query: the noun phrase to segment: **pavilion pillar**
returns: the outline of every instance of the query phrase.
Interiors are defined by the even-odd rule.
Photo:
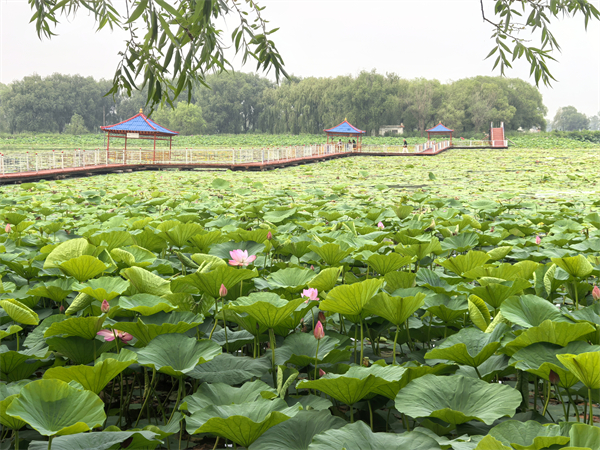
[[[156,134],[154,134],[153,147],[153,163],[156,164]]]

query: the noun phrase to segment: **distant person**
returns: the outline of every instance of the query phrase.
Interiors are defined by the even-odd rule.
[[[356,140],[352,140],[353,148],[353,150],[356,149]]]

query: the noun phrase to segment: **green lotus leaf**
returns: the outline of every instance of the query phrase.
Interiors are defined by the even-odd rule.
[[[600,303],[594,303],[593,305],[578,310],[570,311],[567,310],[563,311],[567,317],[571,319],[576,322],[587,322],[594,325],[600,325]]]
[[[165,299],[151,294],[136,294],[130,297],[121,297],[119,300],[119,307],[125,310],[135,311],[144,316],[152,315],[161,312],[167,313],[178,308]]]
[[[423,243],[415,243],[408,245],[399,244],[399,245],[395,247],[394,251],[402,255],[416,257],[416,261],[420,261],[433,253],[438,254],[442,252],[441,244],[437,238],[435,238]],[[429,226],[428,222],[425,227]]]
[[[442,261],[436,260],[438,264],[456,274],[461,276],[465,273],[485,264],[491,257],[485,252],[471,250],[466,255],[459,255]]]
[[[511,246],[502,246],[494,248],[486,253],[490,256],[490,260],[489,261],[493,262],[498,261],[503,259],[512,251],[513,247]],[[467,277],[469,277],[468,274]],[[507,235],[508,237],[508,232]],[[476,278],[478,277],[473,277]],[[504,278],[507,279],[509,278]]]
[[[49,253],[45,260],[43,268],[45,269],[58,268],[61,263],[84,255],[92,256],[95,253],[96,247],[83,238],[79,238],[75,239],[69,240],[60,244]]]
[[[37,285],[35,288],[29,290],[28,294],[40,297],[48,298],[56,302],[61,302],[74,290],[73,286],[76,280],[69,278],[61,278],[48,282]]]
[[[63,381],[54,379],[42,379],[30,383],[23,387],[18,397],[8,406],[6,413],[25,422],[41,434],[45,436],[66,435],[82,433],[94,428],[102,426],[106,418],[103,401],[93,392],[76,389]]]
[[[26,325],[39,325],[39,318],[38,314],[17,300],[8,298],[8,299],[0,300],[0,305],[9,317],[15,322]]]
[[[126,281],[119,277],[102,277],[90,280],[85,283],[78,283],[73,286],[74,290],[84,293],[93,298],[101,302],[105,300],[109,301],[125,292],[129,286],[129,282]]]
[[[309,248],[311,250],[319,256],[327,265],[332,266],[336,266],[345,258],[351,253],[351,250],[343,250],[339,244],[333,243],[328,243],[321,246],[314,245],[310,245]]]
[[[155,337],[145,348],[138,351],[138,363],[146,366],[153,367],[158,371],[174,377],[180,377],[189,372],[197,365],[210,360],[221,353],[221,346],[209,340],[202,340],[198,341],[194,338],[185,337],[179,334],[166,334]]]
[[[577,355],[573,354],[557,354],[556,356],[559,361],[585,385],[589,389],[600,389],[600,351],[594,351],[592,352],[581,353]]]
[[[352,405],[359,401],[379,388],[390,383],[388,380],[379,377],[368,371],[353,372],[347,374],[337,374],[329,373],[318,379],[314,380],[303,380],[297,383],[296,389],[316,389],[348,405]],[[398,366],[388,366],[393,368]]]
[[[272,388],[262,381],[257,380],[252,382],[246,382],[239,388],[223,383],[217,383],[211,384],[205,383],[201,385],[195,393],[184,398],[180,409],[185,410],[192,414],[201,410],[211,405],[220,406],[246,403],[255,401],[263,398],[260,393],[264,392],[277,393],[276,389]]]
[[[295,329],[300,324],[301,320],[305,318],[306,315],[316,304],[310,301],[306,303],[300,303],[298,307],[289,315],[284,317],[278,324],[277,326],[273,328],[275,334],[282,336],[287,336],[291,330]],[[228,321],[230,316],[227,316]]]
[[[584,279],[590,275],[593,271],[593,267],[584,255],[578,255],[573,257],[551,258],[552,262],[569,274],[570,277],[581,279]]]
[[[101,355],[102,353],[111,349],[115,346],[114,341],[102,343],[99,339],[90,340],[77,336],[72,336],[68,337],[55,337],[47,338],[46,341],[52,351],[55,351],[65,356],[75,364],[88,364],[93,361],[97,355]]]
[[[321,270],[318,275],[311,280],[308,284],[309,288],[313,288],[317,289],[319,293],[328,291],[334,288],[340,275],[342,271],[342,267],[332,267]]]
[[[97,334],[102,328],[105,318],[105,317],[90,316],[92,317],[72,317],[62,321],[51,324],[49,328],[43,333],[46,338],[59,335],[72,336],[77,336],[91,340],[96,338]]]
[[[449,294],[457,292],[457,287],[451,285],[445,280],[440,277],[438,273],[435,272],[426,268],[421,268],[415,275],[417,281],[419,285],[439,294]]]
[[[140,267],[130,267],[130,268],[122,270],[121,273],[126,279],[128,279],[137,292],[134,293],[144,293],[159,296],[167,295],[172,293],[170,287],[170,282]]]
[[[441,448],[433,438],[421,433],[411,432],[399,435],[390,433],[374,433],[363,421],[358,421],[352,424],[348,424],[341,428],[329,430],[314,436],[312,443],[307,448],[307,450],[334,450],[345,449],[360,450],[383,449],[406,450],[438,450]]]
[[[132,241],[130,233],[128,231],[120,230],[113,230],[109,231],[102,231],[94,234],[88,237],[89,242],[94,245],[98,247],[102,246],[106,248],[109,252],[115,248],[130,244]]]
[[[453,250],[460,253],[470,250],[475,247],[479,244],[479,239],[478,234],[474,233],[462,233],[455,236],[448,237],[442,241],[441,245],[443,250]],[[491,255],[487,254],[489,255],[491,259]]]
[[[65,315],[72,315],[87,308],[94,302],[94,298],[84,293],[80,293],[73,301],[65,311]]]
[[[506,332],[508,327],[504,324],[500,324],[491,333],[487,333],[475,328],[463,328],[458,333],[451,336],[445,340],[438,346],[425,354],[425,359],[444,359],[453,361],[459,364],[466,365],[476,368],[493,355],[500,346],[500,340]]]
[[[11,335],[19,332],[23,330],[23,328],[17,325],[10,325],[7,330],[0,330],[0,340],[5,338]]]
[[[510,281],[518,278],[518,274],[520,273],[519,267],[515,265],[507,263],[503,263],[498,266],[491,264],[487,264],[483,266],[480,266],[464,274],[466,277],[473,280],[484,277],[498,278],[506,281]]]
[[[477,420],[489,424],[502,417],[514,415],[516,408],[520,405],[522,398],[520,392],[513,388],[506,385],[490,384],[484,381],[458,375],[439,377],[432,375],[426,375],[413,381],[398,393],[395,403],[397,410],[412,417],[433,417],[455,425],[465,423],[471,420]]]
[[[6,414],[6,409],[18,395],[23,386],[32,381],[30,380],[24,380],[8,384],[0,384],[0,409],[0,424],[12,430],[18,430],[25,426],[26,422]]]
[[[189,434],[206,433],[212,433],[234,442],[245,447],[249,446],[268,429],[291,418],[300,411],[300,407],[288,407],[285,401],[279,399],[271,400],[263,399],[252,402],[237,405],[217,406],[209,406],[197,412],[186,418],[186,428]]]
[[[83,255],[68,260],[60,264],[59,268],[66,274],[73,277],[79,281],[84,282],[99,275],[109,268],[101,260],[94,256],[87,255]]]
[[[324,311],[328,311],[348,315],[352,315],[357,316],[362,314],[363,310],[369,301],[377,292],[383,284],[383,280],[373,279],[348,285],[337,286],[329,292],[325,300],[320,303],[319,308]]]
[[[239,269],[229,266],[218,266],[212,271],[204,273],[196,272],[183,278],[184,281],[197,288],[203,293],[215,298],[220,297],[219,292],[222,284],[229,290],[236,286],[242,281],[254,278],[258,276],[256,269],[251,270],[247,269]]]
[[[561,426],[553,424],[543,425],[534,421],[530,421],[522,422],[514,420],[507,420],[496,426],[489,431],[489,435],[495,438],[504,444],[511,446],[517,450],[537,450],[558,445],[562,446],[570,442],[570,438],[561,434]]]
[[[43,379],[58,379],[68,383],[72,381],[76,381],[86,389],[95,393],[99,394],[110,381],[132,364],[136,362],[136,354],[123,348],[122,353],[126,351],[131,355],[129,360],[119,361],[115,359],[109,358],[97,361],[94,366],[83,365],[51,368],[44,373]]]
[[[191,255],[191,259],[201,268],[199,270],[203,273],[209,272],[219,266],[227,266],[227,263],[223,259],[213,255],[198,253]]]
[[[169,334],[183,333],[203,323],[203,317],[189,312],[183,312],[176,311],[169,313],[158,313],[154,315],[140,318],[135,322],[119,322],[112,326],[111,328],[126,332],[131,334],[138,339],[138,343],[136,343],[136,347],[141,347],[145,346],[156,337],[160,335]]]
[[[504,445],[497,439],[489,435],[487,435],[480,441],[475,448],[475,450],[513,450],[512,448]]]
[[[571,426],[569,433],[570,440],[569,444],[574,448],[577,448],[594,450],[598,448],[598,442],[600,442],[600,428],[596,426],[592,426],[580,423],[576,423]]]
[[[302,298],[289,301],[280,298],[277,294],[268,292],[251,293],[248,297],[241,297],[234,301],[224,307],[238,313],[246,313],[267,328],[274,328],[284,319],[290,315],[299,306],[305,301]]]
[[[171,244],[177,247],[181,248],[186,245],[189,239],[194,236],[204,231],[203,227],[193,222],[189,222],[187,223],[180,223],[170,229],[161,231],[158,235],[166,240]]]
[[[413,262],[413,257],[407,256],[403,256],[397,253],[390,253],[385,255],[377,254],[370,256],[367,260],[368,265],[373,268],[374,271],[383,276],[384,276],[388,273],[393,272]]]
[[[489,326],[491,322],[491,316],[488,307],[482,299],[475,295],[470,295],[468,300],[468,304],[469,316],[472,322],[482,331],[486,331]]]
[[[17,381],[25,379],[29,377],[45,363],[38,361],[33,360],[47,357],[47,347],[36,353],[37,348],[29,350],[18,351],[9,351],[6,346],[0,346],[0,379],[8,381]]]
[[[342,361],[348,361],[350,357],[350,350],[336,350],[339,343],[338,339],[326,336],[320,340],[319,347],[319,352],[317,357],[317,341],[311,333],[293,333],[285,338],[284,343],[275,349],[275,359],[276,365],[294,364],[299,367],[303,367],[315,363],[315,357],[318,358],[318,364],[333,364]]]
[[[503,352],[511,356],[520,349],[528,346],[537,342],[546,342],[559,345],[564,347],[569,343],[577,340],[581,340],[584,336],[596,330],[590,323],[576,323],[574,324],[562,322],[554,322],[550,320],[546,320],[539,325],[526,330],[510,342],[505,345]]]
[[[487,282],[485,278],[478,280],[481,285],[479,286],[467,286],[463,289],[479,297],[492,307],[497,308],[508,298],[530,286],[529,282],[522,279],[518,279],[513,281]]]
[[[578,354],[596,351],[600,351],[600,346],[590,346],[587,342],[581,341],[569,342],[565,347],[555,344],[544,342],[535,343],[519,350],[511,356],[509,364],[520,370],[526,371],[536,375],[545,380],[550,380],[549,375],[551,370],[558,374],[559,378],[558,385],[564,388],[569,388],[577,383],[580,380],[564,366],[557,357],[559,354]]]
[[[394,325],[398,326],[402,324],[418,310],[424,305],[425,294],[421,293],[410,297],[393,297],[384,292],[381,292],[370,299],[364,308],[365,312],[371,315],[375,315],[386,319]]]
[[[424,306],[427,311],[441,319],[445,323],[451,322],[464,314],[468,309],[468,305],[467,298],[463,296],[456,296],[450,297],[443,294],[437,294],[435,295],[426,297]]]
[[[399,289],[405,289],[414,287],[415,283],[416,274],[412,272],[406,272],[400,271],[398,272],[390,272],[385,275],[385,289],[389,292],[393,292]]]
[[[519,297],[513,297],[508,299],[501,304],[500,310],[506,319],[516,324],[526,328],[537,326],[546,320],[550,320],[554,322],[569,322],[552,303],[544,299],[534,295],[523,295]]]
[[[231,385],[236,385],[255,377],[259,378],[266,374],[271,368],[271,364],[270,359],[265,357],[254,359],[250,357],[234,356],[228,353],[215,356],[212,360],[197,366],[186,375],[206,383],[211,383],[222,382]]]
[[[213,255],[225,260],[231,260],[230,252],[237,249],[243,250],[247,251],[249,256],[256,255],[262,252],[265,248],[265,244],[260,243],[251,241],[238,242],[231,241],[213,245],[210,248],[209,254]]]
[[[315,276],[315,272],[309,269],[291,268],[286,268],[270,274],[267,278],[267,282],[274,288],[279,288],[286,289],[292,293],[299,293]]]
[[[314,436],[332,429],[337,429],[347,425],[346,421],[339,417],[334,416],[328,411],[318,411],[311,410],[307,411],[300,411],[292,418],[269,429],[263,434],[250,446],[249,450],[306,450],[309,446]]]
[[[52,440],[52,450],[108,450],[116,448],[122,448],[125,443],[129,444],[126,448],[133,449],[153,450],[161,441],[157,439],[157,434],[152,431],[104,431],[94,433],[59,436]],[[28,450],[46,450],[48,447],[48,442],[40,441],[34,441],[29,444]]]

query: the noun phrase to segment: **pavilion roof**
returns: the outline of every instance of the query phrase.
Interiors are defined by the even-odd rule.
[[[328,129],[323,130],[327,133],[352,134],[363,134],[367,132],[357,128],[352,125],[346,120],[335,127]]]
[[[101,126],[100,128],[105,131],[121,133],[132,132],[171,136],[180,134],[179,133],[168,129],[158,124],[143,114],[140,109],[140,113],[126,120],[116,124],[107,126]]]
[[[455,131],[446,127],[440,122],[439,124],[432,128],[427,130],[426,131],[430,133],[434,132],[445,133],[449,133]]]

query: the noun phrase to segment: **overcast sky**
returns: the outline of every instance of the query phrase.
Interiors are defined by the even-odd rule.
[[[378,73],[394,72],[405,78],[425,77],[443,82],[481,75],[498,75],[498,71],[492,72],[493,61],[484,59],[492,47],[490,26],[483,23],[478,0],[283,0],[258,0],[266,9],[263,13],[273,27],[281,27],[272,37],[284,59],[287,72],[300,76],[328,77],[347,74],[356,75],[361,71],[376,69]],[[32,13],[26,0],[0,0],[0,82],[7,83],[34,73],[44,76],[57,72],[111,79],[118,60],[118,51],[123,48],[124,32],[94,31],[94,21],[83,13],[75,19],[64,19],[57,29],[58,37],[41,41],[37,38],[34,25],[28,23]],[[557,81],[552,88],[540,87],[550,119],[559,107],[571,105],[590,116],[600,112],[600,24],[595,20],[585,32],[581,16],[553,22],[552,28],[563,50],[555,55],[559,62],[549,64]],[[506,75],[530,81],[528,63],[520,61]],[[491,17],[493,1],[486,0],[486,6]],[[255,66],[249,65],[242,70],[253,71]],[[593,2],[600,9],[600,0]]]

